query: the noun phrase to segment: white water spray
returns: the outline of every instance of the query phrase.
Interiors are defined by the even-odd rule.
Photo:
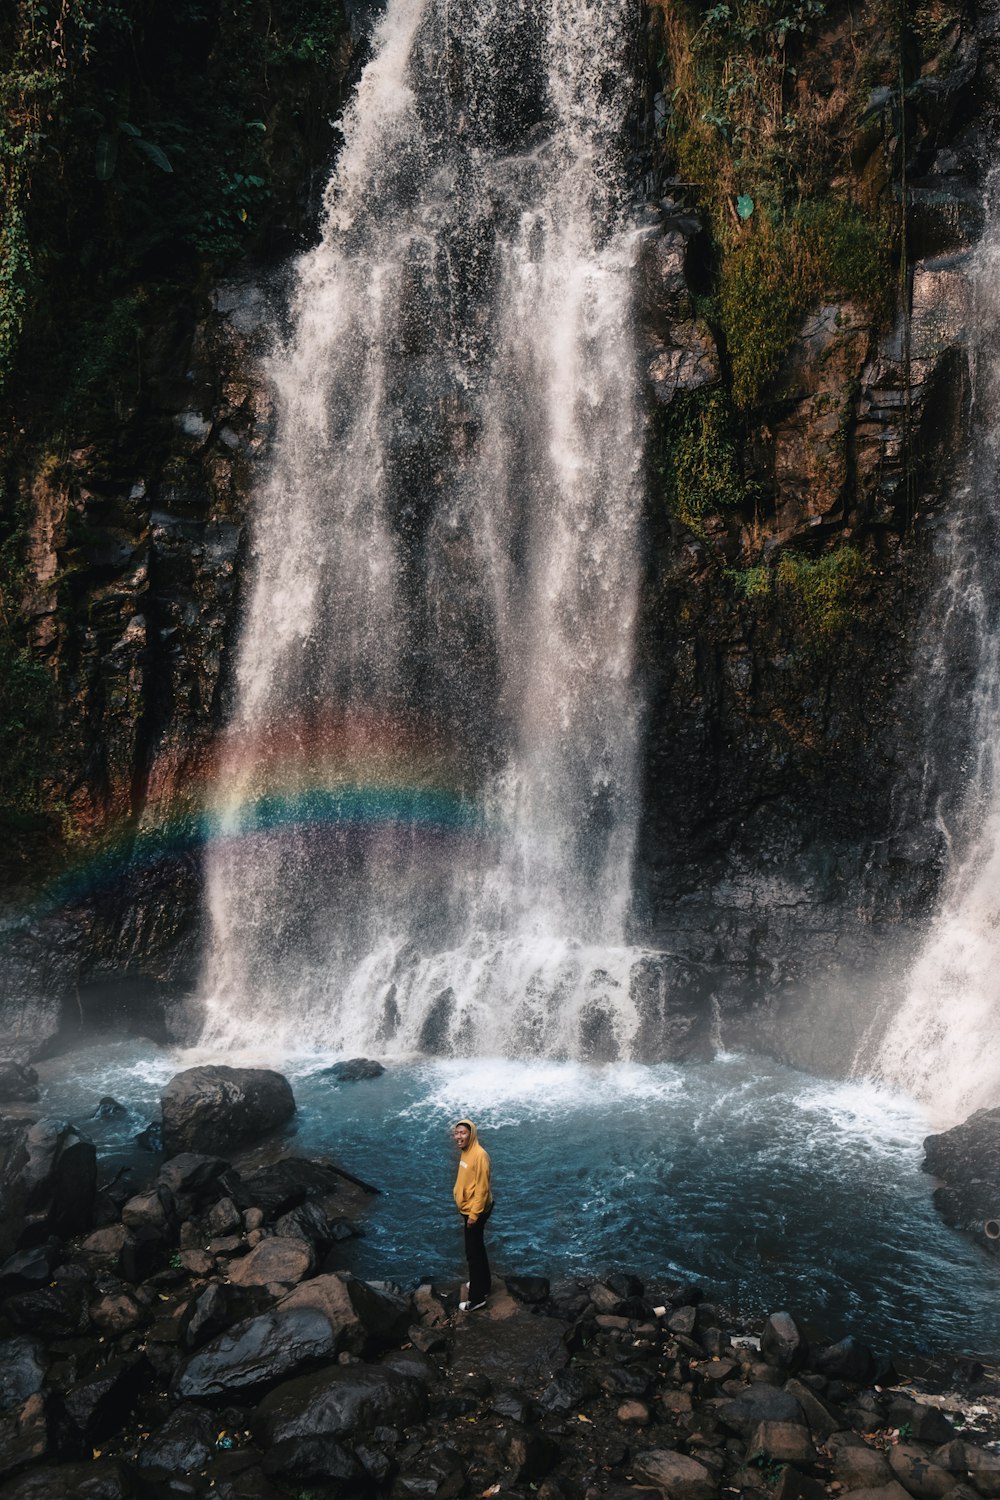
[[[972,707],[973,760],[967,771],[967,788],[956,814],[941,810],[938,822],[947,842],[949,862],[942,905],[907,981],[905,997],[887,1024],[876,1022],[876,1041],[860,1065],[921,1101],[939,1125],[950,1125],[980,1107],[1000,1105],[1000,600],[997,593],[998,487],[1000,480],[1000,356],[996,337],[1000,324],[1000,203],[994,186],[990,225],[976,252],[973,277],[974,391],[978,419],[971,480],[956,498],[945,541],[952,562],[943,590],[933,606],[928,678],[931,699],[948,706],[948,676],[955,671],[955,651],[976,661]]]
[[[328,1047],[626,1056],[638,1023],[626,931],[636,814],[639,713],[633,670],[641,495],[642,430],[632,305],[635,236],[623,219],[622,135],[629,99],[634,0],[389,0],[344,127],[345,144],[329,188],[323,241],[299,265],[291,336],[270,361],[277,411],[275,455],[256,508],[250,593],[239,654],[235,711],[225,739],[206,880],[212,933],[205,980],[207,1042],[301,1046],[320,1034]]]

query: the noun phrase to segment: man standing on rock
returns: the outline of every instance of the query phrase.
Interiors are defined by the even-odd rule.
[[[478,1141],[476,1127],[470,1120],[462,1119],[453,1127],[453,1137],[461,1152],[454,1189],[454,1198],[465,1225],[465,1249],[469,1273],[468,1297],[458,1305],[461,1311],[471,1311],[484,1307],[491,1288],[491,1273],[484,1242],[485,1225],[493,1209],[490,1157]]]

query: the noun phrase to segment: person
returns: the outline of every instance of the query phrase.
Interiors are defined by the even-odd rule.
[[[462,1119],[453,1128],[453,1137],[461,1152],[454,1189],[454,1199],[465,1225],[464,1237],[469,1276],[467,1299],[459,1303],[460,1311],[472,1311],[484,1307],[491,1288],[491,1273],[484,1241],[485,1227],[493,1208],[490,1157],[479,1142],[475,1125],[469,1119]]]

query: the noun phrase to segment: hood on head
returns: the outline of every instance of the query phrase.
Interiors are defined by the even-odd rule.
[[[466,1118],[462,1118],[454,1124],[453,1129],[461,1125],[466,1126],[470,1132],[470,1140],[468,1149],[470,1149],[478,1143],[478,1139],[476,1127],[472,1121]]]

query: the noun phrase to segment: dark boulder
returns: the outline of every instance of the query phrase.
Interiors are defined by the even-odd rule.
[[[276,1443],[266,1454],[263,1465],[264,1474],[297,1484],[323,1480],[354,1489],[364,1477],[366,1472],[350,1450],[337,1440],[326,1436],[304,1436]]]
[[[557,1414],[566,1413],[582,1405],[594,1392],[594,1385],[577,1370],[564,1370],[557,1374],[544,1388],[538,1398],[538,1405],[545,1411]]]
[[[962,1123],[945,1132],[928,1136],[924,1142],[924,1170],[940,1179],[942,1184],[934,1193],[934,1202],[946,1222],[965,1231],[993,1255],[1000,1254],[1000,1108],[979,1110]]]
[[[345,1232],[343,1216],[336,1212],[335,1201],[328,1196],[302,1203],[277,1219],[274,1228],[277,1235],[308,1240],[321,1255],[342,1238],[350,1237],[350,1229]]]
[[[528,1275],[515,1275],[504,1278],[508,1292],[517,1300],[529,1304],[541,1304],[549,1298],[550,1284],[547,1277]]]
[[[376,1060],[360,1057],[341,1061],[324,1070],[322,1076],[330,1078],[337,1082],[351,1082],[369,1080],[382,1076],[386,1071],[384,1066]]]
[[[273,1219],[316,1197],[328,1195],[337,1191],[339,1177],[330,1165],[321,1161],[293,1156],[287,1156],[244,1177],[232,1197],[241,1211],[256,1207],[262,1210],[267,1220]]]
[[[228,1184],[231,1178],[238,1180],[229,1162],[215,1155],[206,1155],[190,1152],[183,1152],[165,1161],[157,1176],[157,1184],[169,1190],[175,1201],[189,1201],[193,1206],[201,1208],[213,1204],[228,1193]]]
[[[58,1239],[51,1238],[43,1243],[17,1252],[6,1260],[0,1268],[0,1299],[16,1293],[46,1285],[51,1281],[53,1268],[62,1257],[62,1248]]]
[[[292,1375],[336,1358],[339,1351],[338,1334],[322,1311],[313,1307],[279,1307],[240,1322],[209,1341],[180,1366],[171,1385],[174,1400],[216,1403],[226,1401],[239,1393],[256,1395]]]
[[[27,1333],[59,1338],[76,1336],[85,1330],[88,1320],[85,1295],[85,1283],[64,1280],[53,1286],[43,1287],[8,1298],[4,1304],[4,1316],[11,1326]]]
[[[761,1336],[761,1354],[766,1362],[782,1370],[793,1371],[801,1367],[807,1354],[807,1345],[804,1333],[793,1316],[785,1311],[778,1311],[768,1318]]]
[[[810,1362],[812,1369],[830,1379],[841,1380],[861,1385],[870,1378],[875,1368],[875,1361],[871,1351],[852,1336],[848,1336],[834,1344],[813,1352]]]
[[[0,1411],[5,1413],[22,1406],[28,1397],[41,1390],[45,1380],[46,1362],[43,1349],[37,1341],[29,1337],[15,1337],[0,1341]]]
[[[164,1149],[171,1153],[188,1152],[218,1153],[256,1139],[288,1121],[295,1112],[294,1098],[288,1081],[277,1072],[261,1069],[236,1069],[218,1065],[191,1068],[177,1075],[168,1083],[161,1096]]]
[[[153,1432],[139,1453],[137,1461],[141,1468],[157,1468],[172,1472],[189,1472],[203,1469],[216,1450],[217,1419],[202,1409],[182,1405],[162,1425]]]
[[[47,1118],[32,1124],[4,1119],[0,1124],[0,1254],[5,1260],[16,1248],[38,1243],[53,1234],[67,1239],[90,1228],[96,1191],[96,1151],[94,1145],[69,1124]]]
[[[762,1422],[782,1422],[803,1423],[804,1415],[799,1402],[788,1392],[769,1385],[756,1384],[749,1387],[736,1399],[722,1403],[716,1410],[718,1417],[726,1427],[747,1437]]]
[[[140,1357],[115,1359],[90,1376],[72,1386],[63,1395],[63,1405],[68,1423],[76,1435],[80,1447],[84,1447],[117,1431],[131,1413],[141,1393],[143,1378],[147,1373],[145,1361]]]
[[[318,1374],[302,1377],[278,1387],[260,1403],[253,1421],[254,1432],[267,1448],[320,1438],[341,1441],[388,1422],[405,1425],[421,1417],[426,1407],[426,1392],[421,1382],[384,1365],[374,1366],[360,1363],[342,1366],[337,1365]]]
[[[39,1095],[37,1087],[38,1077],[37,1073],[32,1067],[22,1064],[11,1058],[2,1058],[0,1062],[0,1103],[15,1102],[37,1102]]]
[[[369,1284],[346,1273],[335,1272],[317,1277],[293,1288],[279,1303],[280,1309],[307,1308],[317,1310],[327,1319],[335,1336],[337,1352],[368,1355],[404,1336],[412,1319],[413,1309],[409,1300],[388,1287]]]
[[[116,1460],[102,1459],[55,1467],[47,1466],[31,1470],[0,1488],[0,1500],[138,1500],[140,1493],[124,1466]]]
[[[93,1113],[93,1117],[104,1121],[126,1119],[130,1111],[125,1106],[111,1096],[102,1096]]]

